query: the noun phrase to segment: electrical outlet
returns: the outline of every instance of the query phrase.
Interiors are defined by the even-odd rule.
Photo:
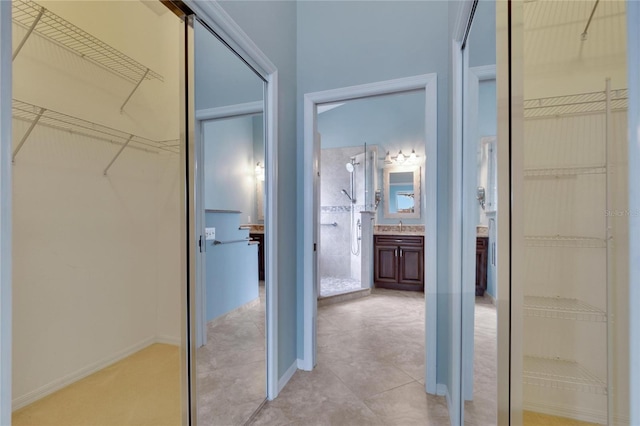
[[[215,240],[215,227],[209,227],[205,228],[205,239],[208,240]]]

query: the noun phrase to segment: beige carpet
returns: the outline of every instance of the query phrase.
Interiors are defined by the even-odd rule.
[[[13,413],[12,426],[112,426],[131,426],[135,425],[164,426],[181,425],[180,376],[179,347],[165,344],[154,344],[112,365]]]

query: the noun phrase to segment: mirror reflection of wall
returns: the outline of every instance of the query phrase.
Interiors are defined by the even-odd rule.
[[[30,2],[13,0],[13,49],[26,40],[13,62],[13,130],[15,161],[13,165],[13,310],[12,375],[13,425],[53,425],[98,424],[105,425],[180,424],[182,415],[180,384],[181,299],[180,146],[180,68],[182,22],[159,2]],[[41,7],[45,7],[35,31],[25,38]],[[122,68],[101,56],[106,52],[111,59],[117,55]],[[73,50],[82,45],[83,54]]]
[[[203,217],[203,227],[216,233],[205,241],[206,251],[197,260],[199,270],[205,270],[197,284],[196,310],[198,341],[196,356],[196,403],[199,424],[244,424],[266,399],[266,379],[264,249],[264,226],[260,223],[264,218],[263,182],[265,173],[263,80],[205,26],[196,20],[194,25],[195,39],[195,57],[196,129],[204,152],[200,163],[203,185],[203,195],[197,208]]]

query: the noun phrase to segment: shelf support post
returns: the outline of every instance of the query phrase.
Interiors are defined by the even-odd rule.
[[[106,176],[109,169],[117,159],[125,148],[126,148],[132,139],[134,135],[130,135],[126,142],[122,145],[120,149],[108,165],[104,170],[103,174]]]
[[[148,67],[139,81],[133,89],[122,105],[120,109],[121,114],[122,113],[126,104],[127,104],[133,95],[139,87],[146,77],[150,70]]]
[[[18,54],[34,30],[36,26],[40,20],[45,11],[45,7],[41,7],[39,14],[37,16],[24,37],[16,49],[12,56],[12,62],[16,58]]]
[[[18,145],[15,149],[13,153],[12,160],[12,162],[15,162],[15,159],[18,153],[28,138],[35,127],[42,116],[46,109],[41,107],[39,113],[31,124],[27,131],[26,131]]]

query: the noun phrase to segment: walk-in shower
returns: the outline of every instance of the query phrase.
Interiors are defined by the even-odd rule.
[[[320,278],[319,294],[321,297],[368,288],[371,284],[362,282],[362,269],[372,265],[362,265],[362,212],[375,210],[375,175],[376,149],[363,146],[328,148],[321,150],[321,164],[320,191],[321,195],[319,272]]]

